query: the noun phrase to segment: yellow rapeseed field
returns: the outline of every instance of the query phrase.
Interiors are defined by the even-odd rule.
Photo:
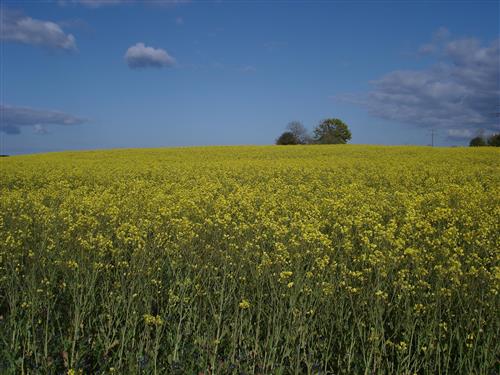
[[[312,146],[206,147],[54,153],[0,158],[0,373],[11,374],[324,374],[492,374],[499,370],[500,206],[500,150],[492,148],[342,146]]]

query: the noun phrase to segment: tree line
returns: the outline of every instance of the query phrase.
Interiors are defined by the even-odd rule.
[[[490,137],[486,137],[483,135],[479,135],[470,140],[469,146],[473,147],[490,146],[496,147],[500,147],[500,133],[496,133],[489,136]]]
[[[352,135],[347,125],[342,120],[335,118],[330,118],[322,121],[314,128],[312,136],[300,121],[293,121],[288,124],[285,132],[282,133],[276,140],[276,145],[293,145],[316,144],[344,144],[352,138]]]

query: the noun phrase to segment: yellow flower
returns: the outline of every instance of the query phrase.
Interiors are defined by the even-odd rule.
[[[243,300],[239,303],[239,307],[244,310],[247,309],[249,309],[251,305],[249,301],[245,299],[241,299]]]
[[[387,293],[380,290],[378,290],[375,292],[375,296],[384,300],[386,300],[388,298],[388,294]]]
[[[293,272],[289,271],[285,271],[281,272],[279,276],[280,278],[280,280],[285,280],[292,276],[293,274]]]
[[[159,326],[163,325],[164,321],[163,320],[159,315],[153,316],[149,314],[144,314],[143,317],[146,324],[147,325],[155,326]]]
[[[396,349],[399,351],[404,352],[407,350],[408,346],[406,342],[402,341],[400,341],[399,344],[396,345]]]

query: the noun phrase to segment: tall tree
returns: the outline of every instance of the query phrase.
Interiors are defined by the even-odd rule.
[[[483,136],[477,136],[472,139],[471,140],[469,144],[470,147],[477,147],[486,146],[486,142]]]
[[[287,131],[287,132],[282,133],[280,137],[276,140],[276,144],[279,145],[295,145],[299,144],[299,141],[292,132]]]
[[[500,147],[500,133],[496,133],[488,137],[488,138],[487,142],[488,146]]]
[[[307,130],[301,122],[297,121],[291,121],[287,126],[287,131],[291,132],[295,137],[298,141],[299,144],[306,144],[311,142],[311,138],[309,135]]]
[[[324,119],[315,129],[314,132],[314,142],[322,144],[344,144],[351,139],[352,135],[348,127],[342,120],[336,118]]]

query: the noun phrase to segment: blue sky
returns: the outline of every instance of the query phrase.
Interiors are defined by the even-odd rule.
[[[2,1],[0,153],[13,154],[78,149],[237,144],[272,144],[290,121],[298,120],[311,130],[322,118],[338,117],[349,125],[353,134],[352,144],[430,144],[431,129],[435,129],[437,145],[464,145],[479,131],[490,133],[500,130],[499,118],[494,116],[499,104],[499,3],[495,1],[279,1],[142,1],[63,0],[50,2],[30,1]]]

